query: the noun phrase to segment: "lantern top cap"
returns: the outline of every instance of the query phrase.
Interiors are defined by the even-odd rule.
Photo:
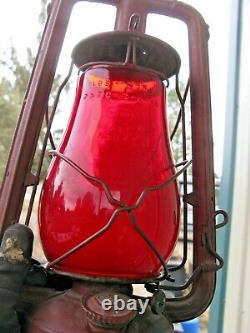
[[[148,35],[137,32],[125,31],[113,31],[111,32],[99,33],[82,40],[75,46],[72,52],[72,59],[75,65],[80,68],[86,64],[96,62],[104,62],[125,63],[129,45],[134,45],[136,52],[135,50],[136,65],[141,67],[150,69],[160,73],[166,80],[179,72],[181,61],[179,54],[177,52],[173,47],[159,39]]]

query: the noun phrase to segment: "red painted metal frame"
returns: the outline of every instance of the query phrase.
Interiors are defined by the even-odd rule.
[[[174,321],[186,320],[202,313],[209,304],[213,296],[215,284],[215,272],[207,268],[214,267],[215,259],[213,255],[206,245],[208,241],[215,249],[214,202],[213,146],[212,139],[210,95],[208,61],[208,28],[203,19],[197,11],[184,3],[172,0],[94,0],[90,1],[113,5],[117,7],[115,30],[127,30],[130,18],[133,13],[139,13],[141,18],[138,28],[140,32],[145,32],[147,14],[152,13],[160,14],[180,19],[187,24],[189,39],[190,73],[190,87],[192,114],[193,173],[193,184],[195,200],[194,213],[194,268],[199,267],[204,268],[198,278],[194,281],[192,289],[188,296],[167,302],[167,315]],[[81,0],[53,0],[50,15],[46,26],[36,62],[25,98],[12,146],[0,195],[0,220],[1,234],[10,223],[18,222],[26,188],[35,180],[30,174],[31,161],[34,155],[52,84],[59,56],[73,6]]]

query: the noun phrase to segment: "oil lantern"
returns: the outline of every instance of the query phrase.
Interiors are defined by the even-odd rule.
[[[79,66],[80,73],[73,110],[63,139],[58,151],[52,152],[55,156],[48,176],[44,183],[39,210],[41,236],[45,252],[50,261],[56,260],[54,269],[76,275],[80,274],[97,277],[125,279],[151,279],[159,276],[162,264],[168,259],[177,240],[179,225],[179,199],[175,175],[175,167],[171,154],[167,128],[165,106],[166,88],[162,80],[178,72],[180,61],[178,54],[168,45],[152,37],[133,32],[112,32],[91,37],[77,45],[72,54],[73,62]],[[79,248],[61,261],[55,259],[93,236],[95,240]],[[151,53],[149,48],[156,49],[163,64],[155,63],[150,59]],[[98,54],[94,53],[98,44]]]
[[[107,0],[93,1],[115,6],[117,11],[114,31],[97,34],[80,41],[72,51],[72,62],[68,75],[60,87],[50,116],[47,106],[56,67],[71,11],[77,0],[54,0],[48,9],[48,18],[14,139],[1,191],[0,202],[0,217],[1,233],[14,222],[19,222],[26,188],[33,187],[25,224],[29,223],[48,141],[51,140],[51,163],[43,185],[39,203],[38,218],[40,234],[44,252],[48,261],[43,267],[47,274],[62,279],[66,276],[74,286],[59,293],[52,289],[39,287],[25,288],[24,296],[33,306],[32,315],[28,314],[26,332],[64,332],[89,333],[93,332],[168,333],[173,332],[173,323],[191,319],[201,314],[211,302],[215,286],[216,271],[223,266],[223,260],[216,252],[215,243],[216,229],[228,222],[226,213],[215,208],[211,111],[208,58],[208,27],[201,16],[194,8],[176,0]],[[178,76],[182,61],[176,50],[168,44],[145,33],[147,17],[151,12],[182,20],[188,27],[190,74],[185,90],[181,91]],[[75,98],[68,124],[59,146],[55,147],[50,131],[60,95],[72,72],[73,66],[78,68],[78,78]],[[173,274],[184,268],[188,257],[188,226],[190,209],[192,213],[192,230],[193,258],[191,274],[181,285],[174,283]],[[175,79],[175,88],[180,108],[173,131],[169,131],[167,102],[169,78]],[[30,171],[43,120],[47,122],[47,128],[36,174]],[[182,161],[176,162],[172,156],[171,141],[179,128],[181,132]],[[191,156],[187,154],[187,138],[185,105],[188,94],[191,102]],[[182,258],[177,264],[170,261],[175,245],[180,238],[183,245]],[[133,284],[142,284],[151,295],[139,299],[133,291]],[[225,220],[216,225],[216,218],[220,214]],[[114,308],[118,303],[128,305],[120,309]],[[183,184],[180,191],[179,178]]]

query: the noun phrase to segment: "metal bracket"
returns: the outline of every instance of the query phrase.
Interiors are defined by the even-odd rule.
[[[198,204],[197,195],[193,192],[191,193],[189,193],[183,196],[183,202],[190,204],[192,206],[196,206]]]
[[[39,181],[39,177],[36,175],[35,175],[30,171],[27,175],[25,180],[25,184],[24,182],[25,187],[34,186],[34,185],[38,185]]]
[[[215,220],[217,216],[222,215],[224,219],[223,222],[221,222],[217,224],[216,223],[216,219],[215,222],[215,228],[218,229],[222,228],[223,227],[228,224],[229,220],[229,217],[226,211],[222,210],[217,210],[214,215]]]

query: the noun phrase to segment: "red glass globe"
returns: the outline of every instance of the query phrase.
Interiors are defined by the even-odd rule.
[[[131,65],[123,66],[97,65],[88,68],[80,77],[77,89],[75,101],[70,119],[62,141],[58,150],[91,175],[98,177],[104,181],[116,199],[128,205],[134,204],[141,192],[150,186],[159,184],[173,176],[174,170],[166,122],[165,103],[165,88],[159,77],[149,70],[141,70]],[[39,208],[39,217],[40,235],[47,260],[52,261],[66,252],[104,227],[117,207],[109,202],[102,187],[86,179],[64,161],[56,156],[53,160],[43,186]],[[89,244],[54,266],[57,271],[97,277],[106,277],[124,279],[141,279],[158,277],[162,265],[150,247],[136,231],[132,225],[127,212],[122,212],[117,217],[112,228]],[[179,227],[179,198],[176,181],[165,188],[147,195],[142,205],[134,211],[137,222],[146,235],[156,246],[164,259],[168,259],[174,248],[177,239]]]

